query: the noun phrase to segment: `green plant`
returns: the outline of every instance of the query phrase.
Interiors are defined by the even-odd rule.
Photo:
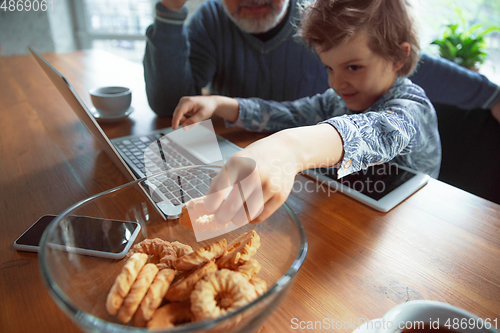
[[[500,30],[500,26],[495,26],[484,28],[482,24],[475,24],[469,27],[462,14],[461,10],[455,7],[460,20],[460,24],[455,23],[446,25],[442,37],[434,40],[431,44],[438,46],[439,54],[442,57],[450,60],[462,66],[469,68],[475,68],[476,64],[481,64],[486,60],[487,56],[485,49],[486,45],[485,38],[489,33]]]

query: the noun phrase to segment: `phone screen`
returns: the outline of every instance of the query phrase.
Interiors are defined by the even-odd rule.
[[[17,239],[15,243],[21,245],[26,245],[36,247],[38,247],[42,235],[45,229],[56,216],[54,215],[44,215],[36,222],[22,235]]]
[[[127,249],[134,240],[138,232],[139,225],[135,222],[111,220],[80,216],[70,216],[61,221],[54,231],[54,233],[49,242],[54,245],[58,245],[85,250],[113,253],[117,254],[122,252]],[[56,216],[52,215],[44,215],[21,236],[16,240],[15,244],[18,249],[22,249],[29,250],[30,247],[37,248],[44,230]]]

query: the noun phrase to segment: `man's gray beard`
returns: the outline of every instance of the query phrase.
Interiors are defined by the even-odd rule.
[[[224,6],[225,11],[233,22],[242,30],[248,33],[256,34],[257,33],[263,33],[268,31],[275,27],[281,20],[285,15],[287,11],[290,1],[286,1],[280,10],[273,7],[271,13],[266,17],[261,19],[257,19],[243,18],[236,17],[237,14],[233,14],[228,11],[226,6]]]

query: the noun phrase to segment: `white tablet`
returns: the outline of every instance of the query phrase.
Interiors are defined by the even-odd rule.
[[[387,212],[411,195],[427,183],[430,178],[427,174],[398,165],[394,163],[384,163],[386,164],[375,165],[368,168],[341,178],[337,180],[337,173],[335,168],[322,168],[305,170],[303,173],[327,184],[336,191],[339,191],[381,212]]]

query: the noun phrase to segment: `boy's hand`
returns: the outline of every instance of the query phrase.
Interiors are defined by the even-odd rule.
[[[207,119],[211,117],[217,107],[217,104],[214,97],[210,96],[194,96],[190,97],[182,97],[179,102],[173,114],[172,125],[173,129],[177,129],[180,124],[184,127]]]
[[[242,225],[248,222],[259,223],[265,220],[285,202],[292,190],[296,174],[301,171],[309,168],[334,165],[341,161],[344,153],[342,140],[340,135],[334,127],[328,124],[320,124],[284,130],[255,142],[236,154],[227,161],[224,169],[212,181],[205,200],[205,208],[210,212],[215,214],[215,222],[222,225],[230,221],[237,225]]]
[[[243,225],[249,222],[260,223],[266,219],[284,203],[291,192],[296,174],[300,171],[296,158],[296,154],[290,146],[287,135],[283,132],[279,132],[256,142],[236,154],[227,161],[225,168],[213,179],[205,200],[205,207],[210,212],[215,213],[215,222],[222,225],[230,221],[237,225]]]
[[[215,113],[223,118],[233,122],[238,119],[238,102],[231,98],[220,96],[192,96],[190,97],[182,97],[173,113],[172,126],[173,129],[177,129],[179,125],[188,126],[200,122],[209,118]]]

